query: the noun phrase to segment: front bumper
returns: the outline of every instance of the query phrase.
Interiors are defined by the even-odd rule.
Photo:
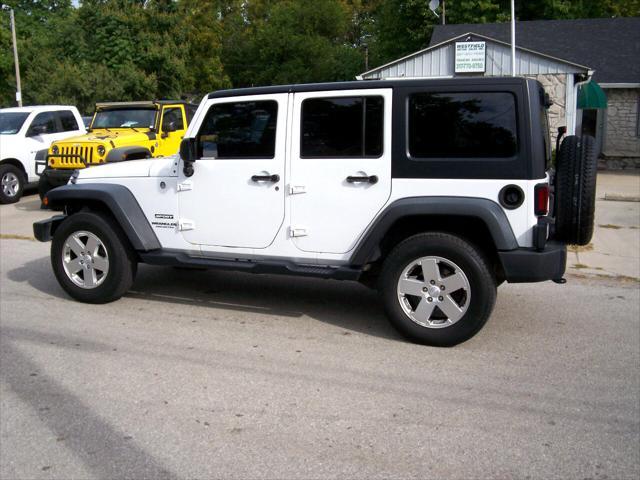
[[[546,243],[543,249],[532,249],[524,248],[508,251],[500,251],[498,252],[503,268],[506,281],[513,283],[538,282],[549,280],[561,280],[565,272],[567,255],[566,244],[552,241]]]
[[[40,176],[45,179],[51,188],[66,185],[73,174],[75,170],[57,169],[47,168],[42,172]]]
[[[33,225],[34,237],[39,241],[43,242],[47,242],[51,240],[54,233],[59,224],[66,218],[66,215],[56,215],[56,216],[43,220],[34,223]]]

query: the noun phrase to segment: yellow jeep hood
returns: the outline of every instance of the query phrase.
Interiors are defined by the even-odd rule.
[[[137,145],[141,145],[150,140],[154,139],[156,134],[148,129],[136,129],[136,131],[130,128],[124,129],[97,129],[86,134],[70,138],[55,143],[60,144],[67,144],[108,143],[113,149],[121,146]]]

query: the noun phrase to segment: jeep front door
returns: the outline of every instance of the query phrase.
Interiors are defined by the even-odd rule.
[[[360,237],[387,201],[391,192],[391,120],[392,89],[364,89],[337,92],[295,93],[292,130],[290,195],[291,221],[289,233],[297,247],[305,252],[346,253],[353,249]]]
[[[268,247],[273,241],[282,224],[284,216],[285,150],[288,94],[223,98],[210,100],[203,113],[204,118],[195,135],[197,147],[197,152],[193,175],[187,178],[181,168],[178,184],[179,226],[185,239],[195,245],[223,247],[238,247],[260,249]]]
[[[157,141],[158,145],[153,156],[157,157],[175,155],[178,151],[181,140],[184,136],[187,127],[187,123],[185,117],[184,105],[164,105],[161,113],[160,130]]]

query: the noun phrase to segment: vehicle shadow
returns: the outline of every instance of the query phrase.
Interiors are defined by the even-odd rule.
[[[262,314],[296,318],[306,315],[316,320],[348,330],[395,340],[402,339],[389,324],[385,317],[378,293],[357,283],[276,275],[260,275],[221,271],[185,269],[139,265],[136,281],[125,297],[167,304],[177,304],[244,312],[251,314]],[[35,289],[58,298],[71,300],[57,283],[47,257],[42,257],[8,272],[9,279],[18,282],[25,282]]]
[[[174,479],[179,477],[163,465],[163,462],[137,443],[128,440],[133,437],[108,422],[99,415],[74,392],[58,382],[52,377],[43,372],[41,367],[12,343],[14,339],[10,330],[9,338],[4,330],[0,347],[4,361],[0,377],[22,403],[30,408],[33,415],[50,430],[56,441],[64,441],[64,445],[89,469],[99,478],[151,478]],[[57,467],[53,464],[41,469]]]
[[[36,188],[34,191],[26,190],[24,195],[21,200],[21,201],[15,204],[15,209],[21,211],[39,211],[41,206],[41,202],[40,198],[37,193],[38,193]]]

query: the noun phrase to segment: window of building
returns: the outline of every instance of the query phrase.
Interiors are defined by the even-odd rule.
[[[63,131],[75,131],[79,129],[76,118],[71,111],[61,111],[56,113],[59,119]]]
[[[224,103],[213,105],[208,112],[198,135],[198,157],[223,159],[228,158],[240,159],[245,158],[274,158],[275,152],[277,117],[278,105],[276,101],[262,101]]]
[[[384,107],[383,98],[379,96],[367,96],[363,97],[341,97],[308,99],[302,102],[301,147],[301,157],[306,158],[367,157],[379,157],[383,151],[383,133],[384,119],[383,115]]]
[[[409,101],[409,153],[414,158],[460,158],[495,157],[502,158],[515,156],[517,150],[517,131],[515,97],[511,94],[500,92],[466,93],[425,93],[411,94]]]

